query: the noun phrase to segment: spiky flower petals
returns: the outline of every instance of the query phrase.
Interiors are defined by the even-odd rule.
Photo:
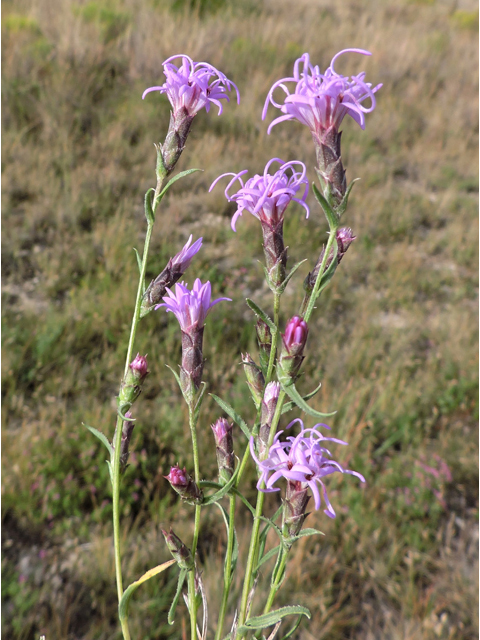
[[[240,100],[239,91],[235,84],[221,72],[213,66],[204,62],[194,62],[188,55],[177,55],[169,58],[163,62],[163,69],[166,80],[163,85],[150,87],[143,92],[142,99],[150,92],[155,91],[166,94],[172,106],[174,114],[183,109],[189,117],[194,117],[203,107],[208,112],[212,103],[218,107],[218,114],[222,114],[222,105],[221,100],[229,100],[228,92],[235,88],[238,104]],[[181,60],[179,67],[172,63],[176,60]]]
[[[360,473],[345,469],[337,462],[331,459],[331,452],[322,445],[328,441],[344,445],[348,443],[336,438],[324,437],[316,427],[328,425],[317,424],[314,428],[304,429],[303,423],[299,418],[289,424],[287,428],[298,422],[302,426],[302,430],[296,437],[290,436],[283,443],[279,440],[282,430],[276,434],[273,443],[265,460],[260,460],[255,456],[253,438],[250,442],[251,453],[261,473],[257,486],[259,490],[267,492],[278,491],[274,485],[279,479],[284,478],[288,481],[297,483],[299,489],[309,487],[313,495],[316,511],[320,508],[323,497],[326,507],[323,511],[331,518],[335,518],[335,512],[328,498],[324,480],[328,475],[337,472],[353,475],[365,482],[364,478]]]
[[[364,130],[365,126],[365,114],[373,111],[376,105],[375,94],[381,87],[381,83],[372,88],[372,84],[365,82],[365,73],[349,76],[339,75],[334,68],[334,63],[340,55],[349,52],[370,56],[370,52],[360,49],[345,49],[336,54],[325,72],[321,73],[319,67],[311,65],[308,53],[304,53],[294,64],[293,76],[277,81],[269,91],[261,119],[265,119],[269,103],[279,109],[284,115],[277,118],[269,125],[268,132],[277,124],[283,121],[296,119],[318,135],[331,127],[338,129],[345,115],[350,115]],[[279,103],[272,97],[277,88],[281,89],[285,94],[284,103]],[[294,92],[290,93],[286,83],[294,83]],[[369,106],[362,104],[369,99]]]
[[[180,325],[182,331],[188,332],[191,326],[195,325],[199,328],[203,327],[208,313],[212,307],[222,300],[231,301],[231,298],[221,297],[211,302],[211,285],[208,280],[204,285],[198,277],[194,283],[192,290],[189,290],[184,283],[176,283],[174,292],[167,288],[168,297],[163,298],[164,302],[156,306],[155,310],[166,306],[166,310],[174,313]]]
[[[226,176],[233,176],[225,190],[227,200],[237,203],[238,207],[231,223],[232,229],[236,231],[235,226],[236,222],[245,209],[260,220],[268,223],[273,226],[283,222],[284,211],[292,200],[298,202],[306,211],[308,219],[309,209],[305,201],[308,193],[308,182],[305,165],[299,161],[284,162],[278,158],[272,158],[265,167],[263,175],[255,175],[244,183],[241,177],[249,171],[247,169],[238,173],[226,173],[221,175],[211,184],[210,192],[220,179]],[[242,188],[230,196],[229,190],[238,179]],[[280,163],[280,166],[275,173],[271,174],[270,169],[273,163]],[[304,193],[299,197],[295,197],[302,188]]]

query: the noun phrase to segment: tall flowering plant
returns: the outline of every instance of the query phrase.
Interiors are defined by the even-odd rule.
[[[209,312],[218,313],[229,297],[212,298],[212,284],[196,278],[190,288],[184,278],[204,240],[191,238],[147,287],[145,281],[149,247],[159,204],[171,184],[195,170],[184,171],[167,181],[182,154],[196,113],[216,105],[219,116],[233,92],[240,101],[237,86],[211,64],[195,62],[185,55],[171,57],[163,63],[165,83],[145,90],[143,97],[156,91],[166,95],[171,105],[171,120],[164,142],[157,144],[156,183],[145,195],[146,236],[142,257],[138,256],[140,274],[124,371],[117,398],[117,419],[112,441],[95,427],[88,427],[108,448],[113,501],[114,552],[120,622],[124,640],[130,640],[128,613],[131,596],[142,583],[163,571],[177,567],[179,584],[167,618],[172,625],[182,592],[189,613],[191,640],[206,640],[210,633],[215,640],[260,637],[262,630],[269,629],[269,640],[274,639],[286,617],[297,617],[286,639],[310,612],[299,603],[274,609],[275,597],[284,579],[290,550],[299,538],[321,533],[303,526],[308,516],[307,507],[312,497],[315,511],[323,507],[326,516],[336,518],[328,493],[329,477],[334,473],[350,474],[365,483],[362,473],[344,468],[334,457],[329,447],[348,443],[323,433],[331,428],[323,422],[307,428],[299,417],[287,424],[286,430],[296,427],[297,435],[279,429],[282,413],[299,410],[315,420],[334,415],[313,410],[308,401],[320,388],[303,397],[295,386],[307,353],[310,320],[320,294],[328,284],[355,238],[351,228],[340,225],[353,183],[347,186],[341,153],[341,123],[348,114],[363,130],[366,115],[375,108],[375,95],[381,86],[366,82],[364,73],[344,77],[335,71],[336,58],[346,53],[371,54],[361,49],[347,49],[335,55],[324,73],[311,64],[307,52],[295,62],[292,77],[277,81],[268,92],[263,113],[265,119],[270,103],[283,114],[272,121],[267,132],[282,121],[295,120],[309,127],[316,150],[318,186],[310,185],[330,227],[327,241],[303,283],[304,297],[297,314],[285,321],[281,312],[281,298],[302,262],[288,269],[288,255],[284,237],[284,221],[294,203],[302,208],[307,219],[311,211],[306,201],[310,186],[304,162],[272,158],[261,173],[244,180],[247,170],[219,175],[210,189],[224,179],[225,198],[238,206],[231,222],[232,231],[245,210],[260,222],[265,260],[264,274],[272,295],[273,315],[266,312],[258,302],[246,299],[255,316],[258,362],[249,353],[242,355],[243,369],[256,414],[250,425],[226,399],[210,394],[222,413],[211,427],[217,455],[218,478],[206,481],[200,469],[197,429],[207,438],[200,411],[205,398],[203,338]],[[120,484],[128,462],[130,442],[135,424],[132,409],[148,379],[147,355],[133,355],[137,329],[142,318],[152,311],[173,313],[179,325],[182,351],[179,373],[172,368],[188,410],[191,439],[191,463],[182,468],[178,464],[163,471],[172,489],[193,511],[193,532],[190,540],[180,540],[172,526],[162,532],[172,559],[155,567],[124,589],[120,541]],[[222,593],[217,618],[209,627],[207,615],[208,595],[202,581],[203,568],[197,555],[203,509],[215,503],[222,509],[227,534]],[[235,519],[243,506],[253,518],[246,563],[239,567]],[[252,505],[242,493],[242,478],[249,463],[255,466],[258,478],[256,503]],[[275,555],[276,559],[266,594],[256,588],[264,562]],[[272,518],[264,517],[264,506],[270,492],[282,492],[282,506]],[[238,599],[231,589],[236,571],[242,572],[243,591]],[[278,545],[267,551],[267,535],[271,532],[278,537]],[[199,628],[200,606],[203,610],[203,626]],[[230,630],[225,629],[228,615]]]

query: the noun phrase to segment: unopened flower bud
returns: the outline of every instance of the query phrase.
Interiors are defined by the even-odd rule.
[[[130,364],[124,379],[121,384],[118,400],[119,407],[130,407],[140,395],[143,383],[148,373],[146,356],[141,356],[138,354]]]
[[[269,362],[272,342],[272,338],[271,331],[267,324],[260,318],[259,318],[256,324],[256,329],[257,339],[259,347],[260,363],[263,370],[267,371]]]
[[[337,255],[337,263],[339,264],[349,247],[356,238],[356,236],[353,236],[352,229],[347,227],[343,227],[337,230],[336,238],[338,248]]]
[[[277,287],[281,285],[285,279],[287,259],[287,249],[284,244],[283,235],[283,218],[279,221],[265,220],[261,219],[261,223],[263,235],[263,245],[266,264],[270,283]]]
[[[286,376],[292,379],[296,377],[304,358],[303,353],[308,335],[308,327],[306,322],[300,316],[294,316],[288,323],[284,334],[282,334],[282,348],[280,354],[278,366]]]
[[[129,446],[135,424],[132,420],[124,420],[123,423],[121,440],[120,451],[120,473],[123,474],[126,469],[128,465],[129,451]],[[117,434],[117,429],[115,429],[114,437],[112,444],[113,450],[115,447],[116,440]],[[132,416],[131,412],[127,412],[125,415],[126,418],[130,419]]]
[[[186,468],[181,469],[178,465],[174,465],[167,476],[164,476],[169,482],[174,490],[178,493],[183,500],[190,504],[198,505],[203,502],[203,493],[191,477],[186,471]]]
[[[301,481],[288,481],[287,484],[286,496],[284,501],[283,524],[283,534],[289,538],[295,537],[300,533],[303,523],[307,516],[306,509],[310,497],[308,494],[308,486],[303,486]],[[292,543],[286,542],[290,547]]]
[[[268,443],[272,421],[274,416],[281,387],[278,382],[271,382],[266,386],[261,411],[261,423],[259,431],[258,445],[258,449],[261,460],[267,452],[268,448]]]
[[[242,355],[242,360],[244,367],[244,371],[247,379],[247,383],[250,389],[252,397],[257,408],[259,407],[262,400],[265,383],[264,377],[262,371],[255,363],[249,354]]]
[[[188,571],[194,569],[194,560],[191,552],[176,534],[175,534],[171,528],[169,533],[162,529],[162,532],[169,550],[173,557],[177,562],[181,569],[185,569]]]
[[[220,481],[228,482],[231,478],[234,472],[234,468],[235,458],[233,450],[233,438],[232,433],[233,429],[233,425],[229,424],[227,420],[223,418],[219,418],[211,427],[214,435],[216,446],[216,452]]]

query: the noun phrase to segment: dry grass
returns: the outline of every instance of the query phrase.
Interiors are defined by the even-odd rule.
[[[334,523],[315,513],[307,521],[327,535],[297,543],[279,603],[299,602],[312,609],[313,619],[296,633],[301,640],[374,639],[470,640],[478,636],[476,576],[478,572],[477,361],[478,117],[476,76],[478,12],[473,2],[357,0],[242,1],[202,0],[192,12],[185,0],[120,1],[6,0],[3,13],[3,359],[3,507],[4,635],[19,640],[45,635],[49,640],[118,638],[111,544],[109,489],[104,455],[80,422],[113,432],[113,403],[124,356],[137,272],[132,246],[140,248],[145,230],[142,199],[153,180],[154,142],[162,138],[168,123],[168,106],[156,94],[140,101],[142,90],[161,81],[161,60],[179,51],[212,63],[238,83],[242,97],[241,106],[227,105],[222,116],[199,114],[178,168],[203,167],[166,198],[154,240],[149,276],[154,276],[191,233],[205,236],[204,250],[195,263],[199,276],[211,278],[216,292],[236,292],[225,316],[212,315],[206,338],[208,384],[240,410],[248,398],[238,365],[241,351],[255,350],[251,334],[252,318],[242,299],[248,296],[269,307],[257,262],[262,255],[256,220],[243,218],[235,235],[229,229],[230,210],[219,188],[210,195],[207,187],[220,172],[248,168],[258,172],[271,157],[305,160],[313,180],[314,153],[308,132],[293,122],[275,128],[269,137],[259,115],[270,83],[290,72],[294,59],[306,51],[324,68],[339,49],[352,46],[370,49],[371,59],[338,61],[384,85],[364,133],[346,121],[343,145],[348,178],[361,177],[353,192],[346,220],[358,237],[312,321],[303,390],[324,382],[315,407],[338,410],[331,427],[351,443],[342,460],[368,477],[365,490],[346,480],[332,486],[331,495],[340,512]],[[178,361],[178,335],[165,315],[152,314],[144,320],[137,350],[149,353],[150,383],[139,405],[133,455],[123,495],[126,581],[168,557],[159,530],[173,521],[178,534],[189,538],[190,514],[175,504],[162,476],[173,462],[188,463],[185,411],[164,365]],[[170,575],[140,589],[132,611],[132,638],[182,638],[188,623],[182,606],[174,630],[165,624],[176,576]],[[294,211],[285,228],[291,259],[315,258],[325,237],[325,223],[312,199],[309,221]],[[200,555],[214,619],[223,536],[220,516],[206,510]],[[213,444],[208,433],[201,443],[205,475],[214,476]],[[419,463],[436,465],[447,462],[453,478],[430,476]],[[284,318],[295,311],[301,294],[295,287],[285,297]],[[203,417],[205,431],[218,414],[210,402]]]

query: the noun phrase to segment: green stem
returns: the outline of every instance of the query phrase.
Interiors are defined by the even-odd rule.
[[[274,600],[276,594],[280,588],[281,578],[283,574],[286,564],[288,556],[288,552],[284,549],[281,549],[282,557],[276,573],[275,577],[271,586],[269,595],[266,603],[264,609],[263,613],[265,614],[269,612]]]
[[[236,500],[236,496],[232,493],[229,497],[230,502],[229,521],[229,525],[226,556],[225,560],[224,577],[224,585],[218,621],[217,628],[215,636],[215,640],[220,640],[222,634],[231,584],[232,583],[231,574],[232,558],[234,542],[234,524]]]
[[[191,635],[191,640],[197,640],[197,602],[195,592],[195,568],[189,574],[189,580],[188,585],[190,609]],[[189,422],[191,434],[194,465],[194,471],[195,481],[198,485],[200,481],[199,456],[193,401],[189,405]],[[198,542],[200,526],[200,517],[201,505],[195,505],[195,518],[193,540],[191,550],[194,561]]]
[[[257,501],[249,551],[245,573],[244,583],[239,618],[239,627],[243,625],[246,621],[248,597],[251,589],[253,572],[257,562],[259,539],[259,534],[264,501],[266,494],[259,490],[257,496]],[[271,447],[278,425],[285,396],[285,392],[281,389],[270,429],[268,444],[268,449]],[[244,637],[245,633],[237,637],[239,638]]]
[[[121,418],[117,416],[116,429],[116,436],[114,444],[114,454],[112,463],[112,492],[114,548],[117,593],[119,604],[123,594],[123,586],[121,562],[120,519],[120,453],[123,422]],[[127,351],[124,373],[125,376],[131,361],[136,332],[139,320],[150,242],[153,229],[153,222],[147,222],[147,229],[135,305]],[[120,620],[124,640],[130,640],[128,620]],[[163,180],[157,178],[153,207],[154,212],[157,205],[157,198],[162,186]]]
[[[327,260],[330,253],[331,248],[336,238],[336,228],[331,228],[330,231],[322,262],[316,279],[315,284],[308,303],[307,309],[304,316],[304,320],[308,323],[309,320],[314,308],[320,286],[321,281],[324,271]]]

